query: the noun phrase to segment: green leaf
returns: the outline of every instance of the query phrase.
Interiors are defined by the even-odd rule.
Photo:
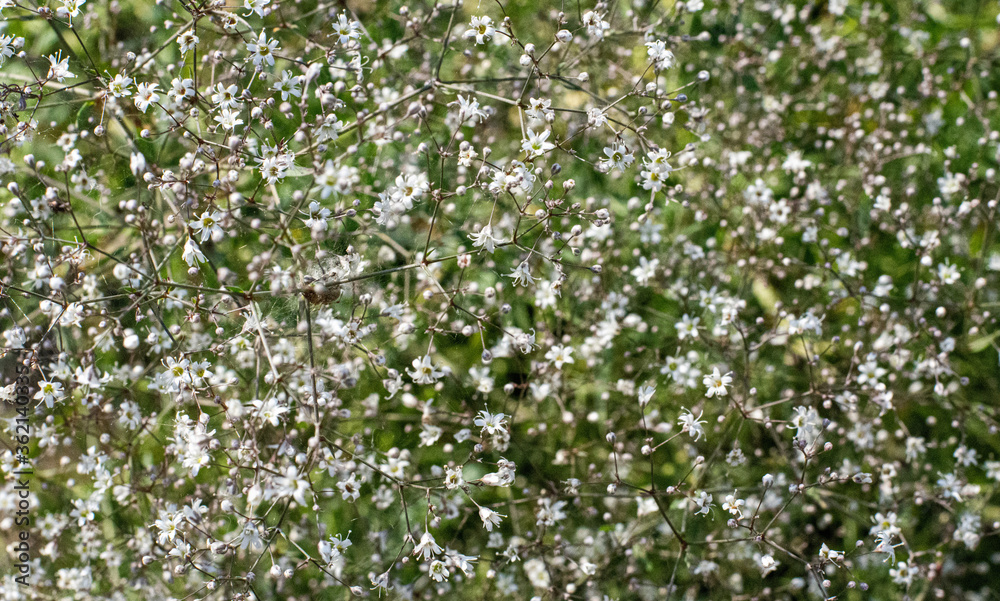
[[[980,337],[974,340],[969,343],[969,348],[972,353],[978,353],[989,348],[999,335],[1000,337],[1000,329],[992,333]]]

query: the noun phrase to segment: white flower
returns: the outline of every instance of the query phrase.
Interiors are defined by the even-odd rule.
[[[469,238],[473,241],[473,247],[480,247],[489,253],[495,253],[496,243],[501,243],[502,239],[493,234],[493,230],[491,225],[487,224],[480,229],[478,233],[469,234]]]
[[[631,270],[631,274],[635,277],[638,284],[643,286],[648,285],[649,281],[655,277],[659,264],[659,260],[655,258],[649,260],[644,257],[639,257],[640,264]]]
[[[299,88],[300,82],[300,76],[294,76],[289,70],[282,70],[281,79],[274,83],[272,89],[281,93],[281,97],[283,101],[287,101],[290,96],[301,97],[301,92]]]
[[[502,458],[498,462],[498,471],[484,475],[480,480],[485,485],[497,487],[506,487],[511,485],[515,478],[515,463]]]
[[[678,422],[682,427],[682,432],[688,432],[695,441],[699,440],[705,433],[703,426],[707,422],[699,419],[704,415],[701,411],[696,418],[690,410],[684,408],[684,412],[678,417]]]
[[[186,54],[196,48],[200,40],[193,30],[186,30],[178,36],[177,41],[182,55]]]
[[[53,408],[55,401],[59,401],[63,398],[62,383],[55,381],[41,380],[38,384],[40,390],[33,396],[37,400],[41,400],[49,409]]]
[[[197,243],[189,236],[184,246],[182,257],[185,262],[190,266],[194,267],[197,263],[204,262],[207,260]]]
[[[253,13],[257,14],[258,17],[264,17],[267,6],[272,0],[244,0],[244,7]],[[249,17],[249,14],[245,15]]]
[[[588,34],[599,40],[603,40],[605,33],[610,27],[610,23],[604,20],[604,14],[593,11],[588,11],[582,15],[582,22],[587,28]]]
[[[433,535],[426,530],[419,542],[414,548],[413,555],[422,556],[423,560],[426,561],[442,552],[442,548],[437,544]]]
[[[528,108],[525,109],[525,113],[531,118],[539,121],[548,120],[552,116],[554,116],[554,112],[551,108],[551,100],[549,99],[530,98]]]
[[[493,36],[496,32],[492,20],[489,16],[472,16],[469,29],[464,32],[464,37],[469,38],[474,38],[476,44],[484,44],[488,41],[492,40]]]
[[[602,127],[608,123],[608,119],[606,111],[597,107],[595,107],[588,110],[587,113],[588,125],[592,127]]]
[[[604,151],[606,158],[601,161],[608,169],[613,168],[620,170],[626,170],[634,161],[634,155],[622,143],[615,143],[613,146],[605,147]]]
[[[451,575],[445,562],[439,560],[435,560],[429,565],[428,572],[429,576],[436,582],[441,582],[447,579]]]
[[[655,392],[655,387],[646,386],[644,385],[637,390],[638,400],[640,407],[645,407],[650,401],[652,397]]]
[[[527,154],[528,158],[532,158],[544,155],[547,152],[555,148],[555,144],[551,143],[547,141],[551,134],[551,130],[547,130],[537,133],[533,129],[528,129],[526,139],[522,140],[522,150]]]
[[[352,472],[346,480],[337,481],[336,485],[341,492],[343,501],[355,502],[360,496],[360,486],[356,479],[356,474]]]
[[[675,323],[678,339],[682,341],[689,337],[694,338],[698,337],[698,333],[700,318],[696,317],[692,319],[688,314],[684,314],[681,320]]]
[[[675,62],[675,58],[672,52],[666,48],[666,43],[661,40],[646,42],[648,56],[657,70],[662,70],[671,68]]]
[[[833,550],[828,547],[826,543],[823,543],[820,550],[818,554],[821,559],[827,560],[831,562],[837,563],[843,559],[843,553],[838,551]]]
[[[133,79],[125,75],[124,72],[118,74],[109,82],[108,87],[109,92],[116,98],[125,96],[129,96],[133,93],[127,88],[133,84]]]
[[[473,98],[471,99],[458,94],[458,100],[452,104],[459,104],[459,110],[458,119],[463,124],[470,119],[476,122],[482,122],[487,116],[486,112],[480,108],[479,102]]]
[[[479,414],[474,421],[474,425],[478,427],[492,435],[504,431],[506,417],[504,413],[492,414],[486,410],[481,410]]]
[[[946,262],[939,264],[937,268],[938,276],[944,285],[951,285],[959,281],[961,274],[957,267],[946,261]]]
[[[937,480],[936,484],[942,491],[942,498],[951,498],[958,502],[962,502],[962,483],[954,473],[942,474],[938,473],[941,477]]]
[[[181,103],[188,99],[193,99],[196,95],[196,91],[194,86],[194,82],[192,78],[174,78],[171,82],[171,93],[176,103]]]
[[[338,16],[338,19],[332,25],[333,35],[337,37],[338,43],[345,46],[351,43],[352,40],[358,40],[360,37],[360,31],[361,27],[360,23],[349,18],[345,12],[341,12]]]
[[[68,64],[69,58],[62,58],[61,51],[57,51],[57,53],[48,56],[50,66],[47,77],[50,79],[54,79],[59,82],[63,82],[65,78],[70,78],[75,77],[75,74],[69,71]]]
[[[731,371],[724,375],[722,375],[717,367],[715,367],[712,374],[704,376],[703,383],[708,389],[705,396],[709,398],[716,396],[727,396],[727,391],[726,386],[732,383]]]
[[[72,28],[72,19],[79,16],[81,11],[82,6],[86,3],[86,0],[61,0],[63,5],[63,6],[57,9],[56,14],[61,17],[68,18],[70,26]]]
[[[329,565],[333,564],[342,557],[349,547],[353,544],[348,537],[350,533],[346,536],[334,535],[330,536],[328,541],[321,541],[318,545],[318,549],[323,560]]]
[[[279,426],[284,414],[288,412],[288,407],[279,402],[274,396],[265,401],[255,400],[251,403],[257,408],[257,417],[263,422],[269,423],[273,426]]]
[[[465,482],[461,467],[453,468],[447,467],[449,468],[445,468],[445,477],[444,482],[446,489],[453,490],[460,488]]]
[[[240,119],[237,112],[227,108],[224,108],[214,119],[225,131],[233,131],[238,126],[244,123],[242,119]]]
[[[557,369],[561,369],[564,364],[571,364],[575,362],[572,356],[571,356],[574,350],[573,348],[557,344],[551,347],[545,356],[546,359],[554,364]]]
[[[389,571],[376,575],[373,573],[369,574],[369,579],[372,584],[372,591],[377,589],[381,592],[383,590],[387,591],[392,588],[389,581]]]
[[[648,190],[654,193],[661,191],[664,186],[664,176],[663,172],[646,166],[646,169],[642,170],[640,174],[643,189]]]
[[[174,540],[178,532],[178,527],[184,515],[178,514],[162,514],[159,518],[154,521],[154,525],[159,531],[158,540],[161,545]]]
[[[413,369],[406,369],[407,373],[417,384],[432,384],[443,376],[443,372],[434,367],[428,354],[418,359],[414,359],[412,362]]]
[[[526,286],[533,284],[535,280],[532,276],[527,261],[523,261],[511,272],[506,276],[512,278],[515,286],[519,285]]]
[[[487,531],[492,531],[493,527],[498,526],[501,522],[502,518],[506,517],[506,516],[486,507],[479,507],[479,515]]]
[[[707,515],[710,511],[713,504],[713,495],[709,494],[704,491],[699,491],[697,495],[693,499],[693,501],[698,508],[694,515]]]
[[[781,562],[777,561],[771,554],[766,554],[759,557],[759,564],[761,568],[762,576],[766,576],[777,569]]]
[[[214,89],[208,88],[212,93],[211,99],[213,103],[218,105],[223,109],[234,109],[239,103],[237,96],[239,93],[239,89],[234,83],[226,87],[221,83],[217,83]]]
[[[205,211],[198,219],[194,220],[189,223],[190,227],[201,234],[200,241],[204,243],[211,238],[214,241],[220,241],[225,234],[218,222],[223,218],[222,212],[214,211],[216,212]]]
[[[885,562],[895,562],[895,549],[892,543],[893,536],[891,533],[884,531],[879,531],[876,536],[876,542],[874,552],[887,554],[887,558],[882,561]]]
[[[141,83],[137,85],[137,91],[134,100],[134,104],[141,112],[145,113],[149,106],[159,101],[160,97],[157,91],[158,83]]]
[[[278,48],[278,41],[274,39],[268,40],[265,32],[261,31],[257,39],[246,44],[247,51],[251,53],[250,59],[256,67],[260,67],[265,64],[273,66],[275,62],[274,53]]]
[[[722,509],[739,518],[742,518],[742,512],[741,508],[745,505],[745,501],[737,497],[737,491],[730,495],[727,495],[725,501],[722,506]]]
[[[897,567],[889,570],[889,574],[895,584],[910,586],[913,584],[913,580],[919,575],[919,569],[915,566],[911,566],[905,561],[901,561],[897,563]]]

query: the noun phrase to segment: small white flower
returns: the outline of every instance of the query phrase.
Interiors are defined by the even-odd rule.
[[[268,40],[265,32],[262,31],[256,39],[246,44],[247,51],[251,53],[250,60],[256,67],[260,67],[266,64],[270,66],[275,64],[274,53],[278,49],[278,40],[274,39]]]
[[[205,262],[207,259],[196,242],[189,236],[185,244],[182,255],[183,260],[190,266],[194,266],[198,263]]]
[[[543,155],[556,147],[554,143],[548,142],[548,139],[551,134],[551,130],[547,130],[537,133],[533,129],[528,129],[526,139],[522,140],[522,150],[527,154],[528,158],[538,157]]]
[[[699,440],[705,433],[703,426],[707,422],[699,419],[704,415],[701,411],[696,418],[691,411],[685,408],[683,413],[678,417],[678,422],[682,427],[682,432],[688,432],[695,441]]]
[[[728,393],[726,387],[732,383],[732,372],[722,375],[717,367],[715,367],[712,374],[704,376],[703,383],[707,388],[706,397],[710,398],[714,396],[726,396]]]
[[[650,401],[652,397],[655,392],[655,387],[646,386],[642,386],[637,390],[638,400],[640,407],[645,407]]]
[[[479,507],[479,515],[483,523],[486,530],[491,532],[494,527],[499,525],[504,517],[506,516],[486,507]]]
[[[149,106],[159,101],[161,96],[157,93],[158,83],[141,83],[137,85],[136,94],[134,98],[134,104],[141,112],[145,113]]]
[[[474,425],[478,427],[492,435],[504,431],[506,417],[504,413],[491,414],[488,410],[481,410],[479,414],[474,421]]]
[[[133,79],[122,72],[118,74],[109,82],[108,87],[109,92],[115,97],[131,96],[132,92],[128,88],[133,84]]]
[[[470,23],[469,29],[464,32],[464,37],[469,38],[474,38],[476,44],[484,44],[492,39],[496,31],[492,19],[488,16],[473,16]]]
[[[419,542],[414,548],[413,555],[422,556],[423,560],[426,561],[435,556],[441,553],[443,549],[437,544],[433,535],[426,530]]]
[[[496,245],[504,241],[495,235],[491,225],[487,224],[480,229],[478,233],[469,234],[469,238],[473,241],[473,247],[483,248],[487,252],[491,254],[495,252]]]
[[[563,345],[556,344],[552,346],[545,356],[546,359],[554,364],[557,369],[561,369],[564,364],[571,364],[575,362],[572,356],[574,349]]]

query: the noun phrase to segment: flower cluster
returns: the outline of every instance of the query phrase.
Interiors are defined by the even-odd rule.
[[[174,2],[60,0],[56,8],[0,0],[0,192],[0,393],[10,403],[15,360],[30,371],[33,475],[29,588],[10,574],[0,579],[2,599],[271,599],[344,598],[682,599],[985,598],[994,588],[1000,513],[999,323],[1000,55],[996,46],[996,3],[744,0],[549,2]],[[1,450],[0,523],[12,528],[19,497],[15,444]],[[17,420],[6,421],[5,436],[16,441]]]

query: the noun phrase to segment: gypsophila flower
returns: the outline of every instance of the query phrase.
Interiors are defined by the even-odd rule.
[[[62,400],[63,396],[63,387],[61,383],[56,381],[41,380],[38,384],[39,391],[35,393],[34,398],[39,400],[51,409],[56,401]]]
[[[417,556],[421,556],[424,561],[428,560],[432,557],[439,555],[443,549],[437,543],[434,537],[429,531],[425,531],[421,537],[419,543],[413,548],[413,555]]]
[[[138,83],[136,93],[133,99],[136,108],[145,113],[149,106],[160,101],[160,97],[157,91],[158,84],[154,83]]]
[[[682,432],[688,432],[695,441],[699,440],[705,433],[703,424],[707,423],[699,418],[704,414],[701,411],[697,417],[690,411],[685,408],[683,413],[678,417],[678,422],[682,427]]]
[[[412,370],[408,369],[407,374],[418,384],[432,384],[438,379],[443,376],[443,372],[434,367],[429,356],[427,355],[412,361]]]
[[[203,243],[211,239],[216,242],[222,239],[224,232],[219,222],[223,217],[222,213],[218,211],[204,211],[198,219],[192,220],[189,224],[194,231],[200,234],[200,241]]]
[[[221,110],[219,115],[217,115],[214,119],[224,131],[234,131],[240,125],[244,123],[237,112],[226,108]]]
[[[61,83],[67,78],[75,77],[75,74],[70,71],[68,64],[69,59],[62,57],[61,51],[57,51],[56,53],[48,56],[50,66],[47,77],[55,80]]]
[[[83,5],[86,4],[86,0],[59,0],[62,2],[62,6],[58,8],[56,12],[60,17],[68,19],[71,28],[73,25],[72,20],[81,14]]]
[[[194,242],[193,238],[189,237],[185,243],[182,255],[183,260],[190,266],[194,266],[199,263],[206,262],[207,258],[203,253],[197,243]]]
[[[499,525],[503,518],[508,516],[502,515],[497,512],[485,507],[479,507],[479,516],[483,523],[484,527],[488,532],[493,530],[493,528]]]
[[[478,415],[474,420],[474,425],[482,429],[482,431],[487,432],[492,435],[496,434],[505,428],[505,421],[506,417],[504,413],[492,414],[485,410],[481,410]]]
[[[7,35],[0,35],[0,67],[5,63],[6,59],[10,58],[14,54],[15,38]]]
[[[491,18],[487,16],[473,16],[470,23],[469,27],[464,34],[465,38],[474,38],[476,44],[484,44],[488,41],[491,41],[496,32]]]
[[[348,45],[353,41],[360,39],[361,27],[360,23],[349,18],[346,13],[341,12],[332,26],[333,31],[333,35],[337,38],[337,42],[342,45]]]
[[[260,68],[266,65],[270,66],[275,64],[274,53],[279,50],[277,39],[268,39],[266,33],[262,31],[257,38],[246,44],[246,48],[250,55],[250,59],[254,66]]]
[[[713,369],[713,373],[705,376],[703,382],[707,389],[705,396],[709,398],[716,396],[726,396],[728,393],[726,387],[732,383],[732,372],[723,375],[717,367]]]
[[[31,530],[31,551],[0,587],[3,598],[219,598],[262,601],[330,596],[430,598],[637,598],[974,598],[990,591],[1000,476],[991,393],[1000,388],[996,307],[1000,302],[1000,238],[996,235],[1000,63],[994,3],[691,0],[622,4],[293,3],[258,0],[174,6],[68,0],[30,5],[0,0],[1,138],[0,277],[0,404],[8,406],[0,499],[5,524]]]
[[[641,386],[637,391],[638,399],[640,407],[644,407],[647,406],[655,392],[655,387],[645,386]]]
[[[193,30],[186,30],[177,37],[177,42],[180,48],[181,54],[186,54],[195,49],[200,41],[200,39]]]
[[[479,232],[468,235],[473,242],[473,246],[482,248],[486,252],[491,254],[495,252],[496,245],[504,241],[500,238],[495,236],[491,225],[487,224],[480,229]]]
[[[300,82],[300,77],[293,75],[289,70],[284,70],[281,75],[281,79],[273,84],[272,89],[281,94],[281,98],[284,102],[293,96],[297,98],[301,97]]]
[[[574,349],[563,345],[554,345],[546,353],[545,357],[548,361],[552,362],[556,369],[561,369],[566,364],[571,364],[575,362],[572,356]]]
[[[115,97],[131,96],[132,92],[128,88],[133,84],[133,78],[126,76],[123,72],[114,76],[110,81],[108,85],[108,91]]]
[[[551,134],[551,130],[547,130],[537,133],[533,130],[529,129],[527,132],[527,136],[522,142],[522,150],[526,153],[529,158],[538,157],[555,148],[555,144],[547,141]]]

